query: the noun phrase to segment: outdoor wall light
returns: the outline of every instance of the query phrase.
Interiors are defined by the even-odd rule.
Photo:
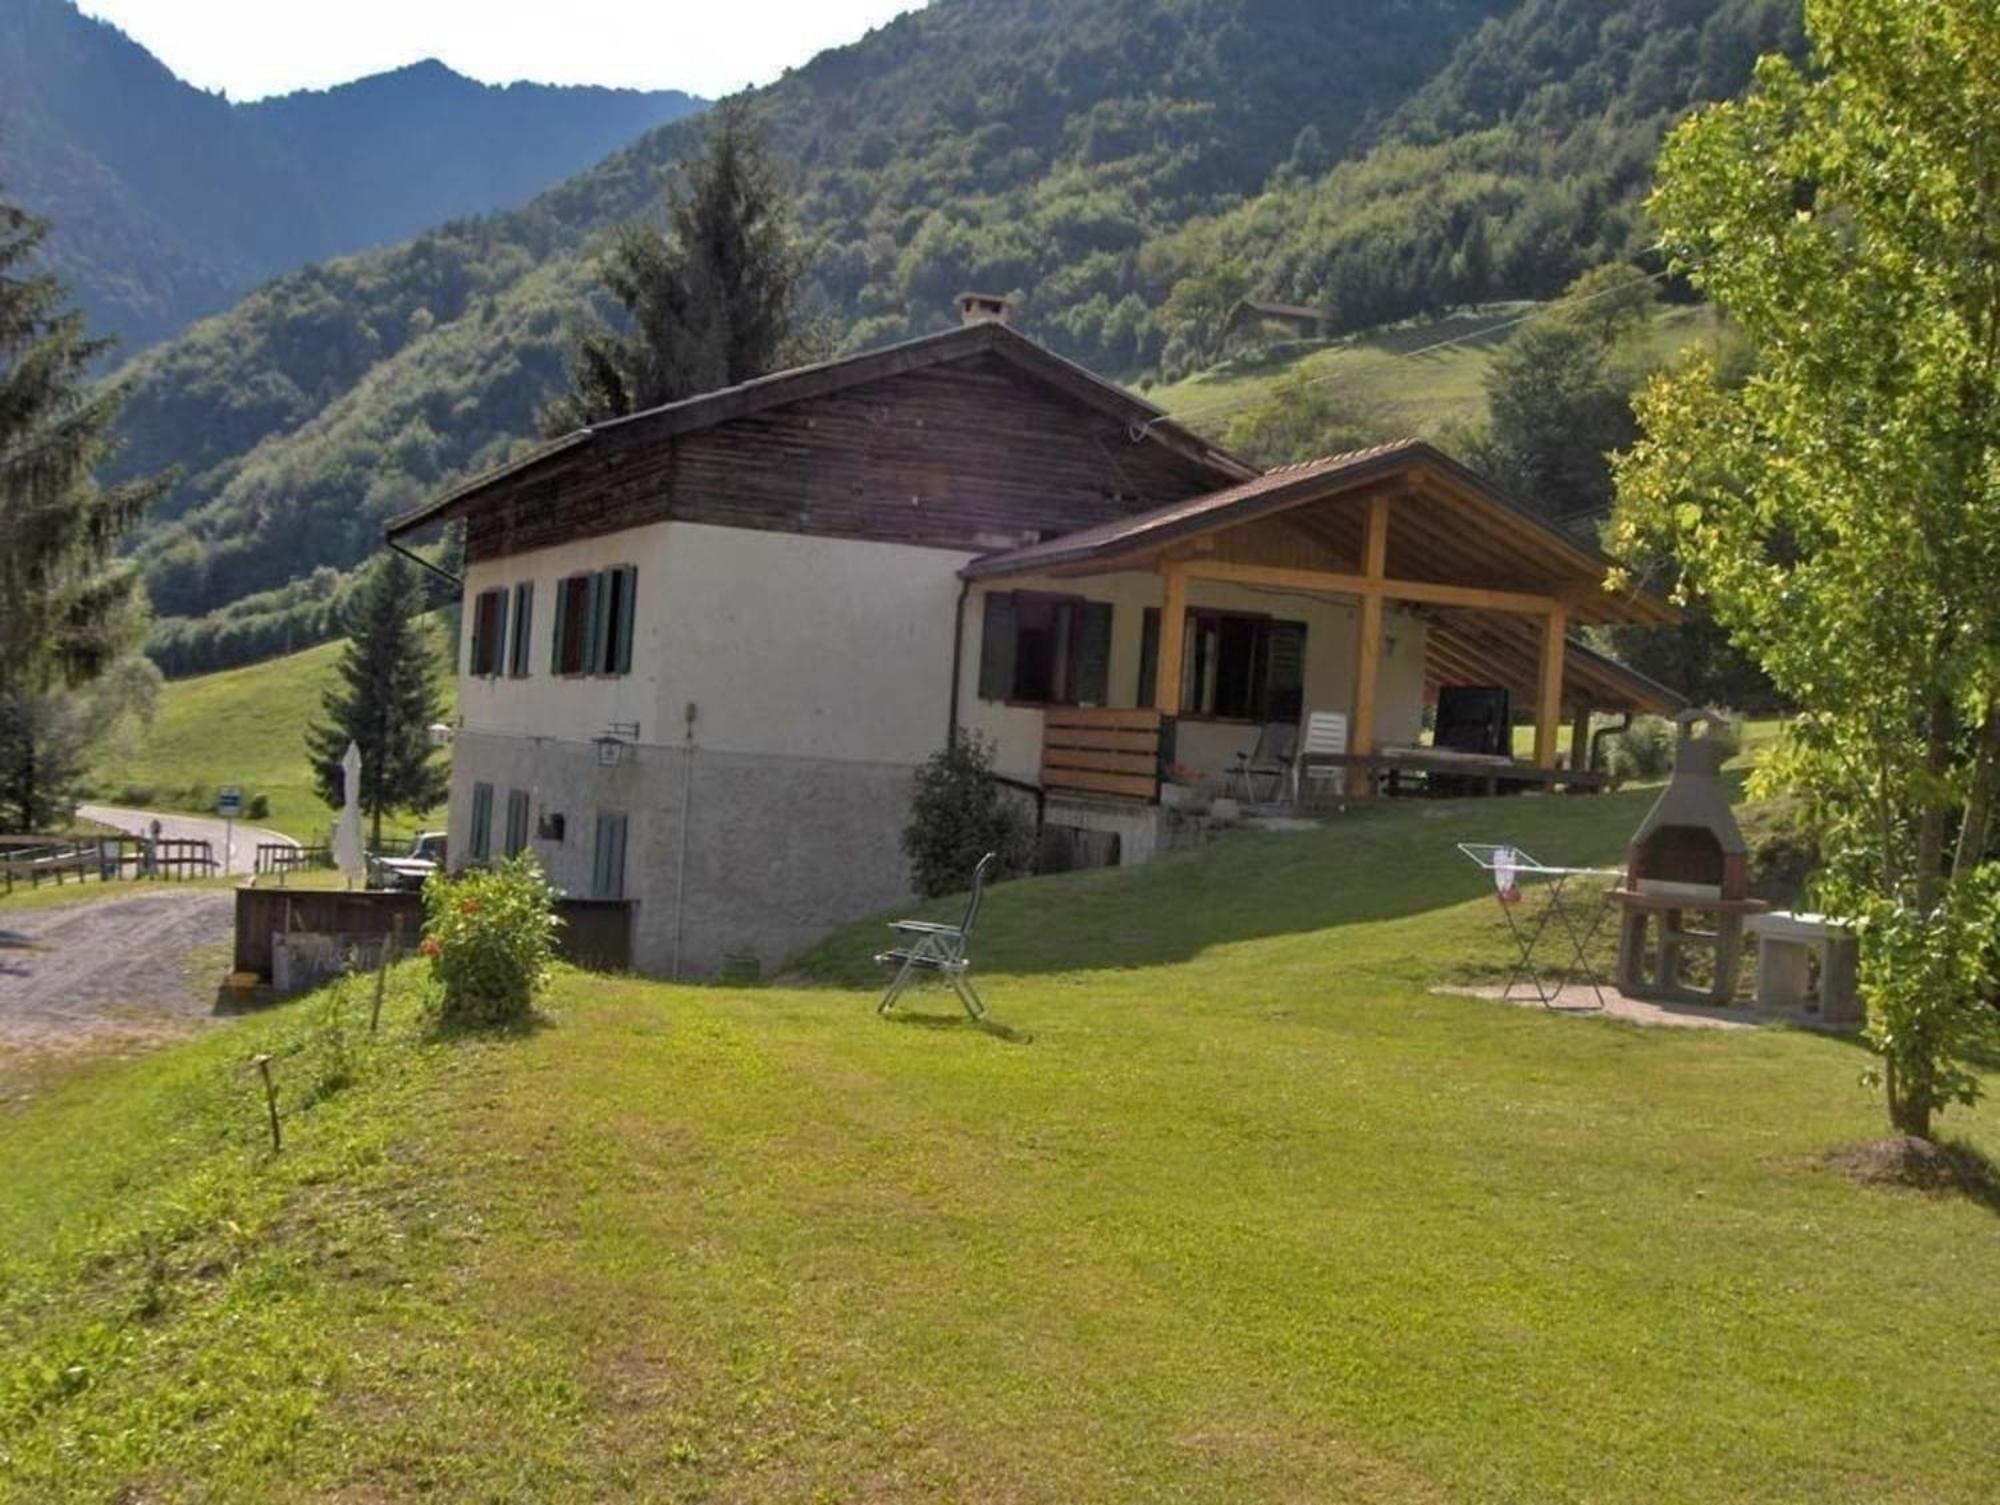
[[[449,747],[455,735],[453,726],[443,722],[434,722],[427,727],[428,744],[435,748]]]
[[[614,766],[620,762],[626,745],[637,741],[640,733],[640,724],[635,723],[612,723],[595,739],[598,755],[598,762],[603,766]]]

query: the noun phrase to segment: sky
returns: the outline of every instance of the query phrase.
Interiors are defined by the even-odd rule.
[[[83,12],[114,23],[188,83],[241,100],[330,85],[434,56],[473,79],[682,89],[711,98],[769,80],[827,47],[855,40],[869,29],[921,4],[921,0],[511,0],[343,0],[337,5],[302,4],[295,0],[79,0]]]

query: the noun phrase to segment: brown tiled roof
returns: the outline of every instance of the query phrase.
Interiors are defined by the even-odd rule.
[[[1355,482],[1375,473],[1396,470],[1421,457],[1454,463],[1421,440],[1407,438],[1338,455],[1279,467],[1230,487],[1051,539],[971,560],[961,572],[968,579],[1021,572],[1036,567],[1071,563],[1168,542],[1291,505],[1325,481]]]

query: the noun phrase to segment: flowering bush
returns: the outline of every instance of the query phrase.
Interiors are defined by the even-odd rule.
[[[554,950],[554,895],[532,855],[524,854],[454,878],[436,872],[424,885],[425,931],[421,949],[443,991],[439,1019],[445,1024],[483,1026],[513,1023],[526,1018],[545,985]]]

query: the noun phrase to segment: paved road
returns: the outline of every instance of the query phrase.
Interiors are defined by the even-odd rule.
[[[78,807],[78,817],[137,834],[147,834],[155,818],[160,822],[163,839],[209,840],[219,863],[224,858],[226,823],[218,818],[87,804]],[[233,875],[254,874],[256,849],[259,843],[297,844],[293,839],[268,829],[251,826],[239,821],[234,823],[232,855],[225,871]]]
[[[180,1034],[212,1017],[233,928],[234,894],[220,890],[149,885],[129,897],[99,898],[58,906],[0,911],[0,1046],[62,1049],[120,1040],[163,1038]]]

